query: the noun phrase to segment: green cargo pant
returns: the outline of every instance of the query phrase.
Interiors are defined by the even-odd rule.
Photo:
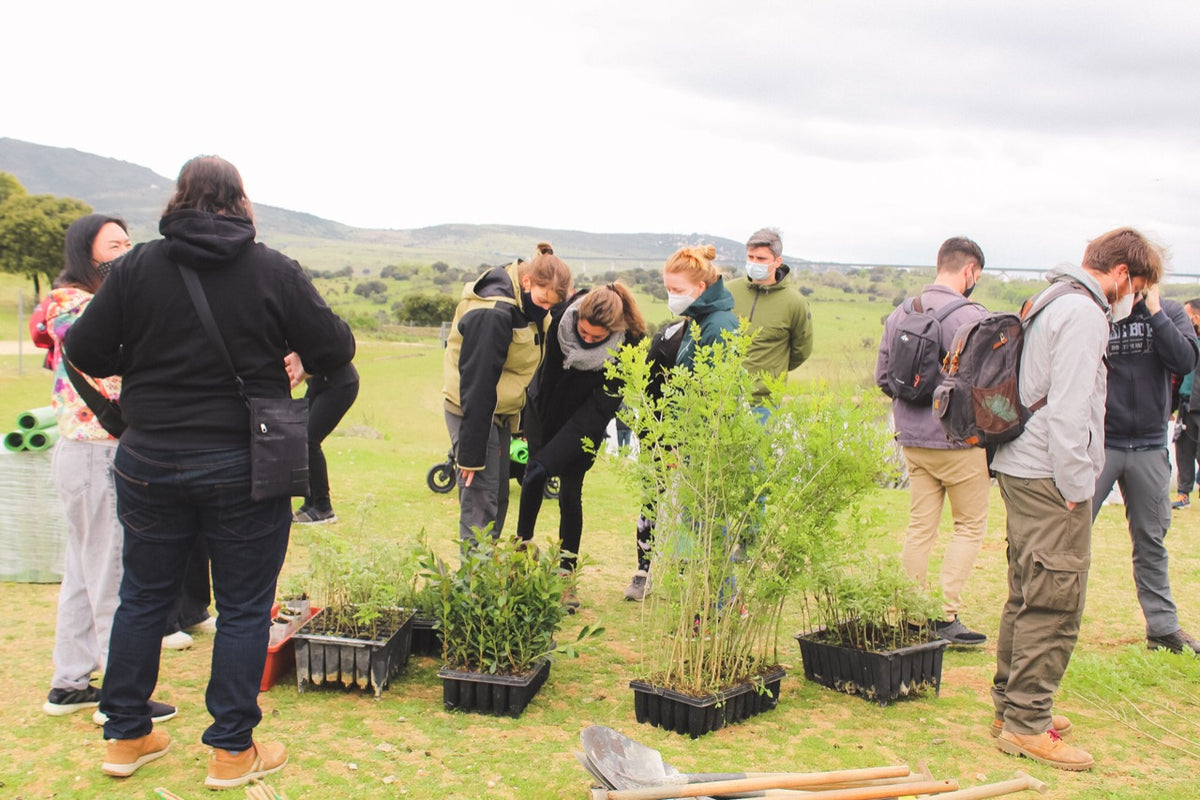
[[[1019,734],[1040,734],[1050,729],[1054,694],[1060,683],[1078,638],[1090,563],[1091,527],[1090,501],[1084,501],[1070,511],[1051,478],[1030,479],[997,474],[998,481],[1007,514],[1008,561],[1008,598],[1002,610],[997,647],[997,667],[992,690],[997,719],[1001,719],[1006,729]]]

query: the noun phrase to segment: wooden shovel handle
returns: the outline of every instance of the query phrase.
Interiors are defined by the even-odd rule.
[[[1048,787],[1045,783],[1024,773],[1018,773],[1018,778],[959,790],[943,794],[939,800],[981,800],[1026,790],[1033,790],[1039,792],[1045,792]]]
[[[907,776],[911,772],[906,765],[813,773],[798,773],[782,778],[749,778],[736,780],[611,791],[607,793],[608,800],[665,800],[678,797],[695,797],[718,794],[732,794],[770,789],[804,788],[826,786],[847,781]],[[887,787],[864,787],[860,789],[835,790],[851,792],[868,792],[868,794],[839,796],[821,793],[830,800],[869,800],[888,797]],[[938,788],[919,789],[927,784],[905,784],[910,794],[932,793],[949,791],[959,788],[946,782],[929,782],[929,786]]]

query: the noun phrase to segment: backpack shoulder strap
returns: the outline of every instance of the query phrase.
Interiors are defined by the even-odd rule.
[[[1026,301],[1022,306],[1020,313],[1023,327],[1027,328],[1035,316],[1043,310],[1052,302],[1060,297],[1070,294],[1077,294],[1086,296],[1095,301],[1094,295],[1080,282],[1071,278],[1064,278],[1054,282],[1048,287]]]
[[[940,323],[946,319],[953,312],[973,302],[968,299],[963,297],[949,303],[934,314],[935,319]]]

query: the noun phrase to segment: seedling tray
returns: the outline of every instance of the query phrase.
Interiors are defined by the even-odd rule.
[[[702,698],[694,697],[641,681],[631,681],[630,686],[634,692],[634,708],[637,721],[696,738],[721,728],[728,724],[734,724],[775,708],[778,703],[782,679],[787,672],[781,669],[766,674],[761,681],[766,691],[758,691],[758,682],[745,682]]]
[[[544,658],[532,671],[520,676],[507,676],[455,670],[444,668],[437,673],[443,682],[443,701],[446,709],[502,716],[519,717],[547,679],[551,662]]]

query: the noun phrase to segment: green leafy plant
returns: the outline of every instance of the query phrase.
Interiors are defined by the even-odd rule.
[[[427,592],[420,578],[419,555],[426,549],[423,531],[416,547],[392,542],[374,542],[368,545],[351,546],[339,539],[331,538],[313,545],[308,571],[289,582],[291,588],[305,587],[314,604],[324,610],[313,624],[321,631],[355,638],[376,639],[383,633],[395,631],[411,615]]]
[[[541,659],[557,654],[573,657],[584,640],[601,635],[604,629],[587,625],[569,645],[557,646],[554,639],[568,612],[562,601],[563,592],[574,589],[577,573],[559,569],[560,549],[556,543],[542,549],[508,538],[495,540],[483,533],[474,547],[464,550],[459,566],[453,567],[430,550],[423,559],[424,574],[437,600],[437,617],[442,636],[444,663],[451,669],[503,675],[523,675],[535,667]]]
[[[642,679],[699,697],[761,675],[778,663],[779,627],[788,601],[800,603],[806,622],[836,628],[845,623],[869,628],[883,619],[901,620],[924,601],[898,589],[897,570],[865,568],[874,562],[863,526],[853,524],[859,500],[887,477],[887,437],[879,406],[866,403],[849,391],[826,391],[784,400],[763,424],[752,411],[757,377],[741,367],[752,336],[743,330],[709,349],[699,348],[693,370],[673,368],[658,393],[652,389],[645,347],[625,351],[612,369],[626,384],[625,405],[620,414],[638,433],[641,447],[635,462],[625,462],[626,478],[655,504],[653,588],[643,609],[646,643]],[[778,397],[779,383],[769,385]]]

